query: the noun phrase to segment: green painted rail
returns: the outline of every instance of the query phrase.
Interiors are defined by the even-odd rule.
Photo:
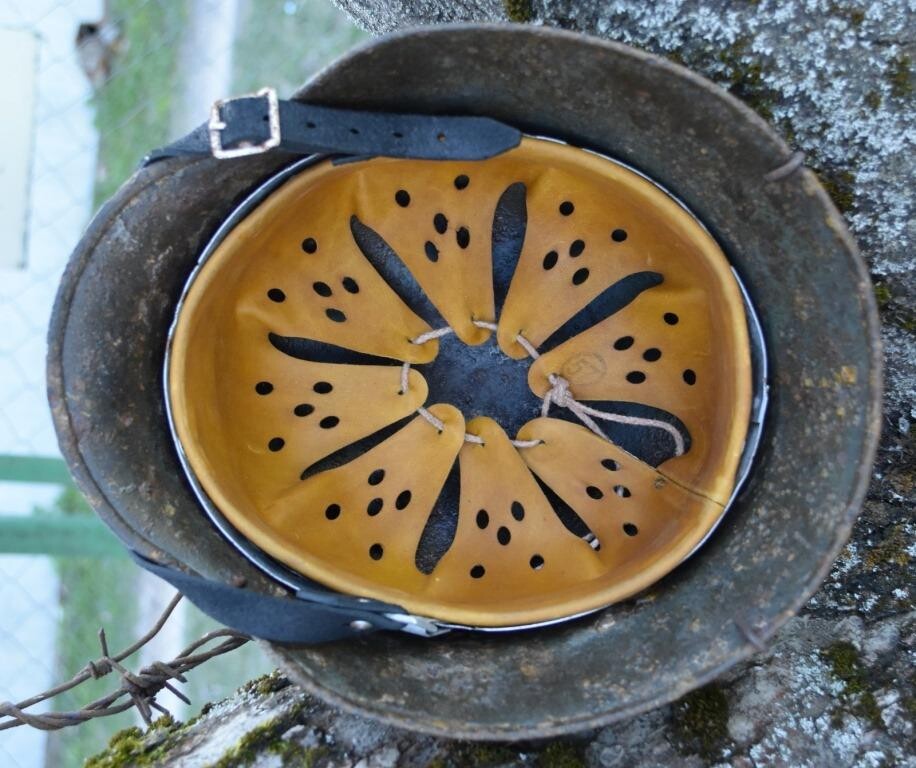
[[[62,494],[54,505],[58,512],[51,514],[14,515],[0,514],[0,554],[40,554],[54,556],[74,556],[95,558],[123,556],[124,552],[117,539],[98,518],[90,514],[81,514],[89,511],[74,487],[65,462],[59,458],[0,454],[0,481],[46,484],[62,486]]]
[[[85,515],[28,515],[24,516],[0,515],[0,554],[42,554],[54,556],[101,557],[121,557],[125,554],[122,546],[112,532],[97,517]]]
[[[59,458],[0,454],[0,481],[43,483],[66,485],[72,485],[72,480],[65,462]]]

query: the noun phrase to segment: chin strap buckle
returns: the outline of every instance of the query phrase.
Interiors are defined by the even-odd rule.
[[[215,101],[211,108],[208,128],[212,157],[219,159],[233,158],[261,154],[280,145],[281,139],[279,101],[276,89],[266,87],[256,92],[231,99],[220,99]],[[262,97],[266,102],[266,120],[269,130],[269,135],[263,142],[255,143],[244,141],[235,147],[225,148],[222,143],[222,134],[228,125],[223,119],[222,115],[224,107],[232,101]]]

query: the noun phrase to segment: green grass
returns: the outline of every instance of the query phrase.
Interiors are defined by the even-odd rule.
[[[165,143],[169,139],[172,99],[178,78],[177,61],[180,36],[187,16],[185,0],[111,0],[111,15],[121,24],[122,40],[112,66],[111,78],[94,95],[95,125],[99,135],[98,159],[94,193],[95,207],[108,199],[133,172],[149,150]]]
[[[126,556],[99,558],[54,558],[59,586],[59,612],[57,622],[56,657],[52,668],[54,683],[68,679],[101,654],[97,634],[100,627],[105,627],[110,649],[113,653],[133,641],[137,619],[135,590],[136,568]],[[132,714],[122,714],[115,717],[92,721],[77,727],[50,733],[48,737],[46,764],[61,768],[79,768],[85,758],[108,740],[112,733],[132,724]],[[51,706],[58,711],[78,709],[94,699],[107,693],[119,684],[118,676],[110,676],[97,681],[90,681],[54,699]],[[76,490],[71,487],[63,491],[51,508],[34,510],[35,515],[87,516],[93,514]]]
[[[123,38],[114,61],[111,79],[94,95],[95,124],[99,134],[98,161],[94,192],[95,208],[105,202],[132,173],[148,151],[169,141],[173,95],[182,77],[177,65],[182,30],[187,18],[187,0],[111,0],[111,15],[120,22]],[[269,84],[287,96],[313,74],[366,36],[327,0],[240,0],[236,42],[233,52],[233,72],[230,93],[244,93]]]
[[[249,92],[268,85],[276,88],[281,95],[288,96],[316,72],[367,36],[328,0],[241,0],[236,45],[234,51],[232,91],[236,93]]]

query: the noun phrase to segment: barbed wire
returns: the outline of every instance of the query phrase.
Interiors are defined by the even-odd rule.
[[[151,641],[162,629],[183,597],[177,592],[149,631],[128,647],[114,655],[110,655],[104,628],[98,630],[102,655],[89,663],[69,680],[19,703],[6,702],[0,703],[0,718],[0,731],[25,725],[41,730],[58,730],[98,718],[110,716],[135,708],[148,726],[153,722],[153,709],[165,715],[170,713],[156,700],[156,696],[165,688],[186,704],[191,701],[169,681],[187,682],[185,673],[213,658],[233,651],[247,643],[251,639],[248,635],[224,628],[208,632],[186,647],[173,659],[167,662],[155,661],[134,673],[121,664]],[[62,712],[30,713],[25,710],[75,688],[91,679],[99,679],[113,672],[119,673],[122,684],[114,691],[85,705],[82,709]],[[220,642],[207,650],[200,650],[210,643],[221,638]]]

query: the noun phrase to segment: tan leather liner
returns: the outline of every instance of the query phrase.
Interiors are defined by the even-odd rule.
[[[323,162],[298,174],[266,199],[225,238],[190,285],[172,340],[168,385],[176,435],[202,488],[230,523],[266,552],[294,569],[337,590],[396,603],[415,613],[461,624],[495,627],[536,623],[588,611],[631,596],[674,568],[713,529],[734,486],[750,408],[750,363],[743,301],[726,259],[710,236],[670,198],[637,174],[590,153],[552,142],[525,138],[520,147],[492,160],[466,163],[377,159],[339,165]],[[579,425],[552,418],[534,419],[519,432],[520,448],[488,417],[466,418],[450,404],[437,404],[355,459],[300,480],[303,469],[414,412],[427,401],[427,384],[415,368],[402,394],[400,360],[419,365],[436,357],[439,341],[411,341],[431,329],[397,295],[358,249],[349,226],[353,215],[385,239],[460,338],[446,343],[481,344],[491,333],[473,320],[498,321],[498,346],[514,359],[528,356],[515,339],[520,331],[535,347],[610,285],[636,272],[657,271],[665,281],[644,291],[621,310],[542,355],[531,366],[528,383],[539,398],[549,389],[548,374],[564,376],[576,400],[624,401],[658,408],[678,418],[689,434],[690,449],[654,468]],[[526,185],[527,229],[522,252],[500,318],[494,316],[491,257],[493,215],[502,193],[517,181]],[[460,469],[460,496],[453,542],[429,574],[419,571],[415,557],[427,520],[456,460]],[[281,352],[269,340],[269,334],[308,339],[393,360],[389,366],[305,361]],[[553,509],[534,475],[574,510],[581,523],[575,534]]]
[[[423,591],[430,579],[416,569],[413,558],[427,519],[463,442],[464,420],[459,411],[450,405],[434,405],[429,410],[446,424],[441,433],[419,417],[379,445],[345,465],[312,476],[265,507],[262,518],[273,530],[281,532],[285,547],[280,553],[313,577],[344,591],[371,594],[383,591],[408,595]]]
[[[739,366],[729,352],[747,343],[741,306],[718,307],[709,301],[709,292],[700,289],[681,272],[665,270],[665,282],[640,294],[630,305],[537,359],[529,370],[530,388],[541,396],[549,389],[548,374],[557,373],[568,379],[571,390],[579,400],[637,402],[675,414],[687,428],[692,442],[686,454],[669,459],[664,465],[665,473],[685,486],[724,504],[734,488],[734,475],[742,453],[750,407],[749,388],[749,362]]]

